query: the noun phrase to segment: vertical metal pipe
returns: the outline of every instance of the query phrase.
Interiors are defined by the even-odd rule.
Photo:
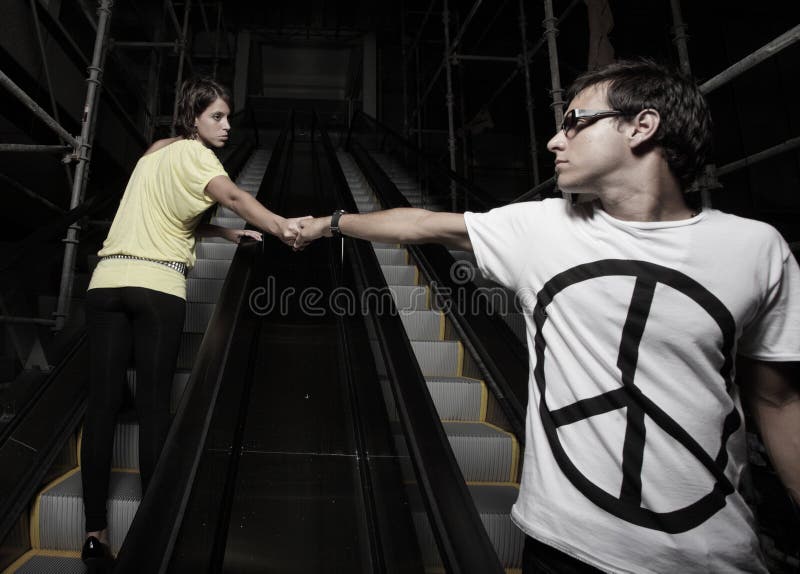
[[[562,96],[564,91],[561,86],[556,39],[558,30],[556,25],[558,21],[554,16],[552,0],[544,0],[545,16],[543,23],[547,40],[551,78],[552,107],[554,112],[555,128],[559,129],[563,119],[563,108],[564,102]]]
[[[41,28],[36,5],[36,0],[30,0],[30,4],[33,17],[44,72],[53,115],[56,122],[61,123],[49,68],[44,42],[41,32]],[[64,164],[65,175],[68,187],[71,189],[73,185],[73,179],[69,164]],[[59,138],[62,143],[66,143],[63,138]]]
[[[551,81],[552,104],[556,130],[560,128],[563,118],[563,109],[564,103],[562,95],[563,91],[561,86],[556,39],[557,33],[557,20],[554,16],[552,0],[544,0],[545,16],[543,23],[548,46]],[[572,201],[571,194],[563,193],[564,198],[569,202]]]
[[[94,134],[94,126],[99,99],[108,35],[113,0],[99,0],[97,31],[89,74],[78,154],[77,164],[70,203],[70,209],[74,209],[82,202],[85,193]],[[57,309],[55,313],[56,323],[54,328],[57,332],[63,329],[67,316],[72,293],[76,249],[79,226],[76,222],[69,227],[66,238],[64,239],[65,247]]]
[[[172,119],[171,135],[175,137],[175,125],[177,117],[179,98],[179,94],[182,81],[184,62],[187,45],[188,28],[191,5],[191,0],[187,0],[184,9],[184,15],[180,43],[178,66],[175,88],[175,95]]]
[[[678,52],[680,69],[687,76],[691,75],[691,68],[688,49],[688,27],[683,19],[680,4],[680,0],[670,0],[673,22],[673,40]],[[711,208],[711,199],[709,189],[704,186],[700,191],[702,207],[707,208]],[[711,182],[716,183],[715,167],[710,165],[706,167],[706,173],[702,176],[702,180],[707,184]]]
[[[456,172],[456,153],[454,119],[454,98],[452,84],[452,69],[450,49],[450,33],[449,29],[450,19],[450,15],[448,5],[448,0],[444,0],[442,17],[444,30],[444,36],[445,42],[444,49],[446,80],[446,101],[448,116],[448,145],[450,160],[450,168]],[[455,182],[451,181],[450,187],[451,195],[451,207],[452,211],[457,211],[457,194]]]
[[[687,31],[688,27],[683,20],[680,5],[680,0],[670,0],[673,20],[673,40],[678,52],[680,68],[683,73],[687,75],[691,75],[691,70],[688,49],[688,35]]]
[[[420,89],[421,78],[422,78],[420,50],[419,46],[415,47],[416,69],[416,78],[415,82],[416,94],[416,111],[417,146],[421,151],[423,146],[422,137],[422,115]]]
[[[534,114],[534,106],[531,87],[530,64],[528,53],[527,38],[527,27],[526,16],[524,8],[524,0],[519,0],[519,23],[521,38],[522,49],[521,53],[525,84],[526,96],[526,108],[528,117],[529,147],[533,180],[534,185],[538,185],[540,181],[540,177],[538,165],[538,149],[535,135]]]
[[[219,47],[221,27],[222,3],[218,1],[217,8],[217,15],[214,52],[213,66],[212,77],[216,79],[219,60]]]
[[[402,82],[403,106],[403,136],[407,139],[409,135],[408,106],[408,97],[407,76],[408,72],[407,57],[406,24],[406,2],[403,0],[401,3],[401,34]]]

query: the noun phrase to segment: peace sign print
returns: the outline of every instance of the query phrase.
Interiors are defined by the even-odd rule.
[[[734,408],[728,413],[720,430],[721,441],[717,454],[713,458],[689,433],[636,386],[636,373],[640,346],[657,286],[662,284],[691,299],[712,318],[721,333],[723,363],[719,371],[728,389],[732,383],[733,353],[735,334],[735,321],[730,312],[719,299],[697,282],[681,272],[649,262],[611,259],[579,265],[554,276],[539,291],[534,311],[536,364],[534,377],[540,393],[539,412],[548,442],[558,465],[571,484],[597,506],[621,519],[637,525],[669,533],[685,532],[703,523],[725,505],[726,499],[735,489],[724,473],[728,458],[726,447],[728,439],[742,425],[738,411]],[[546,402],[545,351],[547,347],[543,334],[543,328],[547,320],[547,307],[562,290],[574,284],[610,276],[635,277],[635,285],[622,332],[617,364],[621,375],[619,388],[551,411]],[[711,490],[689,504],[667,512],[657,512],[642,506],[642,466],[646,446],[645,417],[649,418],[709,471],[715,482]],[[622,484],[619,494],[611,494],[587,478],[569,457],[558,435],[558,428],[623,408],[627,418],[622,453]]]

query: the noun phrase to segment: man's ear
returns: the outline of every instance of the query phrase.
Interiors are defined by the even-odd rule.
[[[648,108],[638,113],[630,122],[628,128],[630,146],[633,148],[638,148],[644,144],[651,141],[655,134],[660,124],[660,115],[657,110]]]

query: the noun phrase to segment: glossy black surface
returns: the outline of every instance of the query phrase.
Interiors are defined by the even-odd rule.
[[[364,556],[366,533],[361,525],[363,512],[359,491],[356,487],[358,461],[352,456],[312,453],[272,453],[246,452],[241,458],[237,480],[237,494],[231,512],[223,571],[233,573],[264,572],[297,573],[320,572],[368,572],[368,558]]]

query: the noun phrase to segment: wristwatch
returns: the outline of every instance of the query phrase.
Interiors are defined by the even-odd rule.
[[[333,237],[341,237],[341,232],[339,226],[339,221],[342,215],[347,212],[344,210],[336,210],[332,215],[330,225],[330,230]]]

